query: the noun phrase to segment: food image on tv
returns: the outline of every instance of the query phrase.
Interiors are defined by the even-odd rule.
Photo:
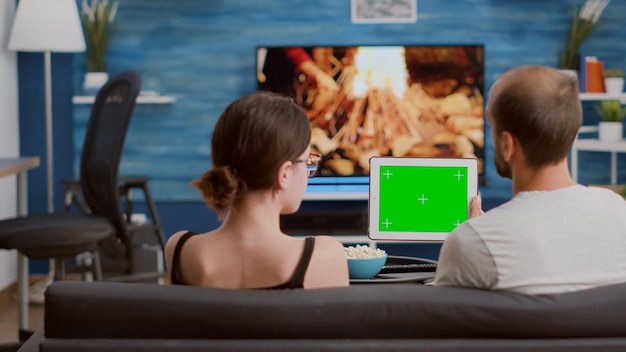
[[[290,96],[305,109],[312,128],[312,151],[320,153],[323,157],[318,176],[356,176],[369,174],[369,159],[373,156],[451,157],[477,158],[480,176],[484,173],[484,66],[483,47],[479,45],[452,45],[448,46],[365,46],[343,47],[257,47],[257,70],[258,88]]]

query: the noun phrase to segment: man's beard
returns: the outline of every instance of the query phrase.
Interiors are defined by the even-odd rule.
[[[510,166],[506,162],[502,156],[499,150],[495,147],[494,148],[494,165],[495,163],[497,173],[501,176],[507,178],[512,178],[512,174]]]

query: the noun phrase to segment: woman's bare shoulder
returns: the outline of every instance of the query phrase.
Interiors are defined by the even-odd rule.
[[[314,253],[312,260],[312,264],[307,276],[307,287],[322,287],[345,286],[349,285],[349,277],[347,267],[347,261],[343,244],[335,238],[328,236],[316,236]]]
[[[343,252],[344,245],[336,238],[330,236],[324,235],[320,235],[315,237],[315,243],[316,247],[321,248],[338,250],[342,250]]]
[[[171,264],[171,262],[173,258],[174,252],[182,236],[189,232],[190,231],[184,230],[182,230],[175,233],[171,236],[169,238],[167,241],[165,249],[165,255],[166,263]]]
[[[182,230],[175,233],[171,236],[169,238],[167,241],[166,246],[166,251],[167,253],[168,249],[173,250],[176,246],[180,238],[181,237],[189,231],[185,230]]]

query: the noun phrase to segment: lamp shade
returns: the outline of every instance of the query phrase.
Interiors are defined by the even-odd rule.
[[[8,49],[16,51],[42,52],[46,51],[55,52],[80,52],[85,51],[86,47],[78,10],[75,0],[19,0],[9,40]]]

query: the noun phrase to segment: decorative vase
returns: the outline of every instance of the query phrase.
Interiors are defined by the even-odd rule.
[[[109,77],[108,73],[104,72],[87,72],[84,77],[83,90],[85,95],[96,95],[102,86],[107,82]]]
[[[616,142],[622,140],[622,136],[623,126],[622,122],[608,121],[600,121],[598,127],[598,134],[599,140],[606,142]]]
[[[623,92],[624,82],[624,78],[622,77],[605,77],[604,80],[605,88],[605,92],[610,95],[617,95],[622,93]]]

